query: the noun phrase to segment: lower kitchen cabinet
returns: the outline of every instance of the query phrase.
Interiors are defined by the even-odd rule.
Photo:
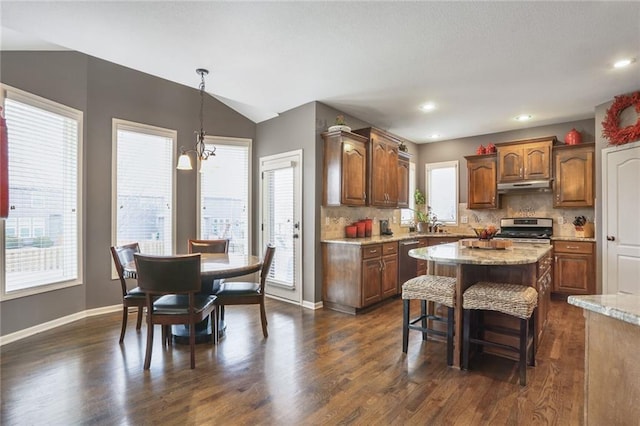
[[[566,295],[578,295],[595,294],[595,243],[586,241],[554,241],[554,273],[553,292]]]
[[[398,242],[391,242],[365,245],[336,243],[322,243],[323,269],[323,304],[328,308],[352,314],[383,300],[398,294]]]

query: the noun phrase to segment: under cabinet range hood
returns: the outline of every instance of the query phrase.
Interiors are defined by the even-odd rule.
[[[522,192],[549,192],[552,187],[552,180],[532,180],[528,181],[521,181],[505,183],[498,183],[497,186],[498,193],[505,194],[503,193]]]

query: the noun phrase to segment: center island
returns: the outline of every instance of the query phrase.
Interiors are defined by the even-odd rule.
[[[542,341],[547,320],[552,279],[551,267],[552,259],[551,254],[552,248],[551,244],[533,243],[516,243],[505,249],[495,249],[475,248],[464,246],[462,241],[410,250],[409,255],[415,258],[429,261],[428,274],[442,275],[439,271],[442,265],[453,265],[457,279],[456,290],[454,352],[453,366],[460,369],[462,346],[462,323],[463,319],[462,296],[466,289],[477,282],[486,281],[519,284],[534,287],[538,292],[538,312],[535,327],[538,342]],[[484,322],[518,330],[519,325],[515,318],[496,312],[486,312]],[[496,353],[514,359],[514,355],[499,349],[491,349]],[[516,340],[508,342],[504,341],[505,336],[499,336],[503,343],[516,344]],[[489,332],[485,337],[490,341],[492,337]]]

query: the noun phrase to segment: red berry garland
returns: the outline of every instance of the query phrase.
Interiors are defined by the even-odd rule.
[[[602,123],[603,129],[603,136],[606,137],[611,145],[621,145],[633,141],[640,140],[640,91],[631,94],[616,96],[614,102],[607,111],[606,118]],[[635,125],[628,126],[623,128],[619,128],[619,116],[622,111],[634,105],[635,110],[638,115],[638,119]]]

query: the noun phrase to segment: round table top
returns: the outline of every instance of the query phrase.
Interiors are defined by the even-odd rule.
[[[249,274],[259,271],[262,265],[262,260],[257,256],[231,253],[227,254],[217,253],[201,253],[201,275],[216,279],[227,278]],[[136,269],[135,262],[131,262],[124,266],[125,271],[135,277]]]

